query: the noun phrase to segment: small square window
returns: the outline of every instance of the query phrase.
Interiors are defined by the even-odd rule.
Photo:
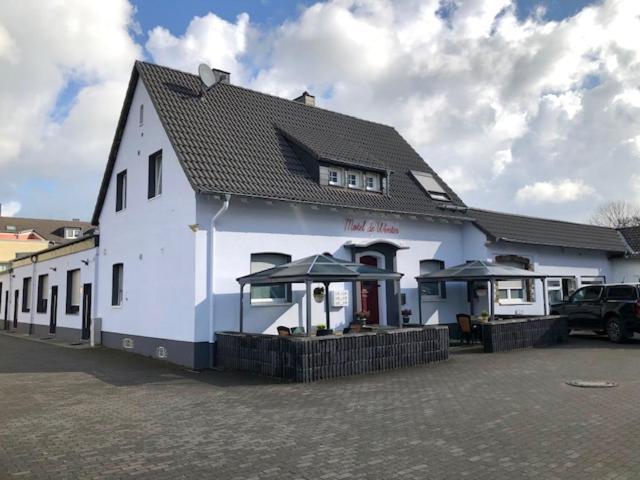
[[[353,171],[349,171],[347,174],[347,186],[350,188],[362,188],[362,174],[359,172]]]
[[[341,184],[340,177],[340,172],[337,170],[329,170],[328,176],[329,178],[329,184],[332,185],[339,185]]]
[[[378,175],[374,174],[367,174],[365,178],[365,186],[366,190],[373,191],[379,191],[380,189],[380,178]]]

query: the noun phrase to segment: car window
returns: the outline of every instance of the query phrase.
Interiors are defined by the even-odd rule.
[[[607,292],[607,299],[612,300],[636,300],[637,296],[635,287],[628,285],[626,286],[616,286],[608,287]]]
[[[601,295],[602,291],[602,287],[598,286],[589,286],[577,290],[571,298],[571,302],[591,301],[599,299]]]

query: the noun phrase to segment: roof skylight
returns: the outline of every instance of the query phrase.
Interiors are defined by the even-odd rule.
[[[438,182],[430,173],[411,170],[411,173],[424,191],[434,200],[439,201],[450,202],[451,200],[449,195]]]

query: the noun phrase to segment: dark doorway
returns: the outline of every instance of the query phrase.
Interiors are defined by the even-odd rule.
[[[379,308],[378,281],[362,281],[360,289],[361,309],[370,313],[367,323],[374,324],[379,324]],[[379,268],[377,258],[373,256],[362,256],[360,259],[360,263]]]
[[[19,290],[15,290],[14,295],[13,322],[14,328],[18,329],[18,312],[19,294]]]
[[[9,330],[8,308],[9,298],[9,291],[8,289],[5,293],[4,306],[4,326],[5,330]]]
[[[56,331],[57,320],[58,300],[58,286],[51,286],[51,298],[50,303],[51,301],[50,312],[50,327],[49,332],[54,335]]]
[[[82,339],[90,339],[91,319],[91,308],[92,286],[91,284],[84,284],[83,287],[82,317]]]

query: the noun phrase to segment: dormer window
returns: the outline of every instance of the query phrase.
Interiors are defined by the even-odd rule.
[[[329,169],[328,172],[328,181],[329,185],[339,186],[342,185],[342,173],[340,170],[336,169]]]
[[[319,171],[319,180],[322,185],[328,185],[338,187],[353,189],[365,190],[369,192],[382,192],[385,187],[385,177],[379,173],[369,172],[363,170],[351,169],[345,169],[335,166],[321,165]]]
[[[445,191],[438,181],[430,173],[417,171],[411,171],[411,173],[424,191],[428,194],[431,199],[438,201],[447,202],[451,201],[449,194]]]
[[[367,173],[365,177],[365,186],[366,190],[371,191],[380,191],[380,176],[377,174]]]
[[[347,186],[350,188],[354,188],[358,189],[362,188],[362,175],[360,172],[352,171],[348,171],[347,174]]]
[[[64,238],[67,239],[76,239],[80,237],[81,233],[81,229],[79,228],[66,227],[64,231]]]

